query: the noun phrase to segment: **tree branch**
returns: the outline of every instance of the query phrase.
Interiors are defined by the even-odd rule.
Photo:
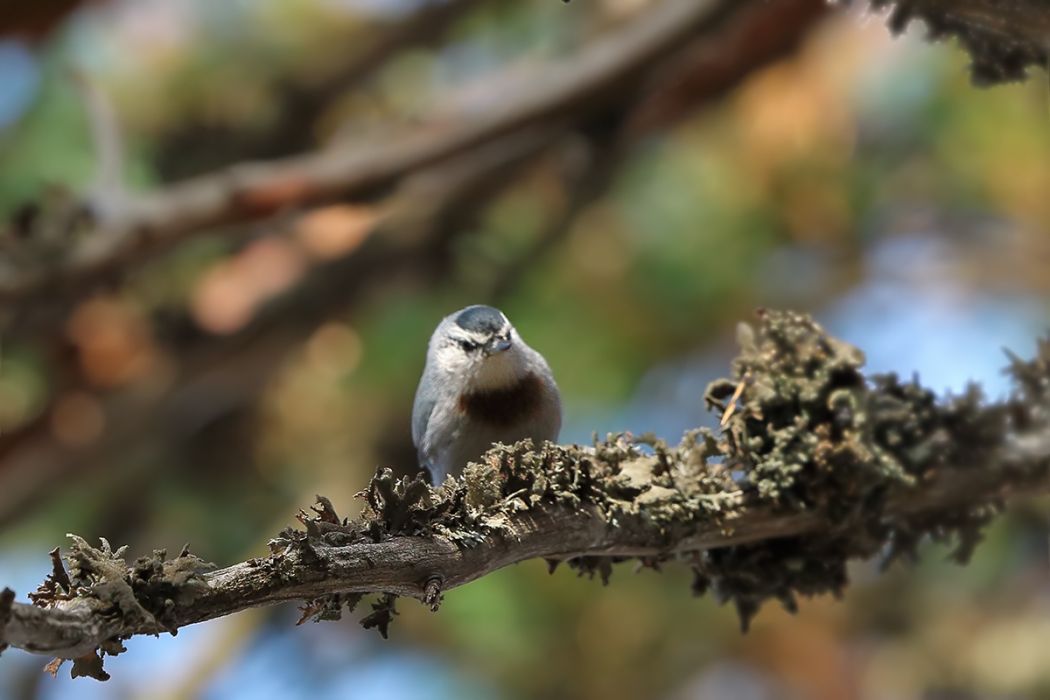
[[[733,379],[714,381],[706,392],[709,406],[723,412],[725,429],[719,438],[703,429],[690,432],[675,449],[654,438],[612,437],[591,447],[544,445],[496,446],[461,476],[433,490],[420,480],[394,480],[388,469],[376,476],[363,493],[366,509],[360,519],[345,520],[320,496],[313,514],[299,513],[304,529],[287,529],[270,542],[271,555],[215,571],[186,550],[172,560],[159,551],[130,563],[106,542],[98,549],[75,537],[66,561],[32,597],[35,604],[13,603],[10,592],[0,598],[0,643],[76,661],[72,673],[105,678],[100,657],[122,651],[121,640],[137,634],[155,634],[253,607],[305,599],[303,619],[333,619],[369,592],[382,595],[362,624],[386,633],[396,596],[415,597],[436,609],[444,592],[513,563],[543,556],[607,579],[612,559],[637,558],[647,566],[675,558],[694,568],[696,593],[709,589],[737,606],[744,627],[764,600],[774,597],[793,610],[795,596],[841,591],[846,584],[845,561],[857,557],[914,555],[915,544],[924,537],[955,541],[957,558],[964,560],[1004,498],[1050,488],[1050,341],[1042,343],[1034,361],[1012,360],[1015,393],[1004,403],[984,405],[977,390],[941,401],[916,383],[903,384],[894,376],[862,377],[860,351],[831,337],[808,318],[797,314],[764,312],[757,332],[744,326]]]
[[[370,78],[397,55],[409,49],[440,44],[459,20],[484,4],[487,0],[427,0],[414,10],[391,20],[375,22],[344,37],[338,55],[327,56],[325,65],[307,75],[285,76],[274,88],[272,97],[276,110],[273,120],[258,129],[243,129],[240,125],[218,126],[192,122],[179,125],[174,132],[164,135],[158,157],[158,170],[166,176],[181,178],[186,174],[203,172],[237,160],[282,157],[317,147],[319,124],[339,99]]]
[[[921,19],[927,27],[929,41],[952,37],[957,38],[972,59],[971,72],[975,84],[987,85],[1027,79],[1028,68],[1039,67],[1050,68],[1050,3],[1045,0],[870,0],[870,4],[877,9],[891,6],[890,27],[894,32],[902,32],[913,19]]]
[[[747,3],[739,0],[668,0],[623,29],[593,43],[577,54],[537,73],[543,77],[512,92],[513,98],[494,102],[490,111],[470,118],[450,120],[444,127],[422,129],[415,125],[406,133],[395,133],[350,145],[268,162],[240,164],[223,171],[198,177],[132,200],[106,220],[97,222],[99,232],[86,236],[56,263],[51,259],[46,266],[15,266],[0,268],[0,305],[40,298],[45,292],[66,289],[118,267],[130,257],[168,247],[186,236],[219,227],[257,221],[290,208],[363,197],[394,184],[405,175],[524,128],[540,128],[568,117],[592,114],[614,100],[695,35],[715,29]]]

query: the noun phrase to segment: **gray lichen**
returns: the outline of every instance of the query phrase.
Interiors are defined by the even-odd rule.
[[[89,605],[103,617],[120,619],[127,627],[152,629],[177,634],[177,626],[169,616],[177,601],[185,604],[204,584],[202,574],[213,567],[184,548],[177,558],[167,559],[165,550],[155,550],[151,556],[141,557],[129,565],[125,558],[126,546],[114,550],[106,539],[102,538],[99,547],[94,547],[81,537],[69,534],[72,544],[66,558],[69,568],[67,572],[56,550],[51,551],[53,571],[30,598],[36,606],[47,607],[74,600]],[[102,669],[105,655],[115,656],[125,650],[119,638],[107,640],[97,651],[75,659],[71,672],[73,677],[88,676],[105,681],[110,676]]]
[[[917,488],[947,467],[954,469],[986,464],[988,455],[1003,445],[1008,430],[1004,407],[985,406],[977,388],[941,403],[915,380],[902,384],[895,375],[874,376],[869,382],[860,371],[864,358],[858,350],[827,335],[810,317],[789,312],[764,312],[757,333],[749,333],[733,368],[735,382],[746,382],[738,406],[727,421],[722,446],[723,463],[742,474],[740,482],[751,502],[766,502],[779,509],[799,509],[819,513],[827,524],[820,537],[792,538],[707,551],[697,556],[695,591],[712,590],[721,600],[734,602],[745,629],[764,600],[777,599],[792,611],[796,595],[840,594],[847,581],[846,561],[885,553],[888,561],[913,552],[915,544],[926,536],[956,543],[956,558],[964,560],[979,539],[981,528],[994,513],[994,505],[977,499],[966,506],[920,517],[885,517],[888,496]],[[717,409],[736,383],[724,380],[712,383],[707,392],[708,403]]]

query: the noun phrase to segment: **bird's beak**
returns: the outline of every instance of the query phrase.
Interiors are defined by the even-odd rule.
[[[501,338],[497,337],[492,339],[485,347],[486,355],[492,355],[503,352],[510,348],[512,343],[509,338]]]

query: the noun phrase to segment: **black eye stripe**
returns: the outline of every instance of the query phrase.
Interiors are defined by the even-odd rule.
[[[480,347],[479,343],[472,341],[463,339],[458,341],[459,344],[462,349],[467,352],[472,352],[476,350]]]

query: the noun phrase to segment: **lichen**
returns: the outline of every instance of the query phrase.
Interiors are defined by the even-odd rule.
[[[916,544],[926,538],[955,545],[954,558],[963,563],[980,539],[982,528],[999,508],[994,494],[962,506],[908,516],[885,517],[889,495],[917,490],[945,469],[986,468],[1008,439],[1010,407],[1028,417],[1048,406],[1047,367],[1016,361],[1015,375],[1031,376],[1029,394],[1007,405],[985,405],[980,390],[972,385],[962,395],[941,400],[914,380],[902,383],[894,374],[863,377],[861,352],[829,336],[807,316],[788,312],[762,312],[758,331],[743,334],[747,341],[734,365],[734,378],[713,383],[707,393],[710,406],[730,410],[722,401],[733,386],[745,385],[724,430],[723,463],[742,475],[739,481],[751,504],[765,502],[782,511],[803,510],[818,513],[827,522],[822,535],[721,548],[698,555],[695,566],[698,590],[712,589],[720,599],[735,603],[745,628],[764,600],[777,599],[793,610],[795,594],[840,593],[846,582],[846,561],[883,554],[887,564],[901,557],[913,557]]]
[[[214,567],[190,553],[187,546],[174,559],[167,559],[165,550],[155,550],[151,556],[141,557],[129,565],[125,558],[126,546],[115,550],[106,539],[100,538],[100,547],[93,547],[83,538],[70,534],[72,544],[66,556],[67,572],[56,549],[51,552],[53,571],[30,598],[35,605],[46,608],[74,599],[88,603],[98,614],[107,619],[119,619],[125,628],[165,630],[177,634],[177,625],[172,613],[177,603],[189,603],[195,592],[205,588],[203,573]],[[72,677],[87,676],[106,681],[110,676],[102,669],[105,656],[114,656],[124,651],[121,637],[104,641],[97,651],[75,659],[71,671]]]

